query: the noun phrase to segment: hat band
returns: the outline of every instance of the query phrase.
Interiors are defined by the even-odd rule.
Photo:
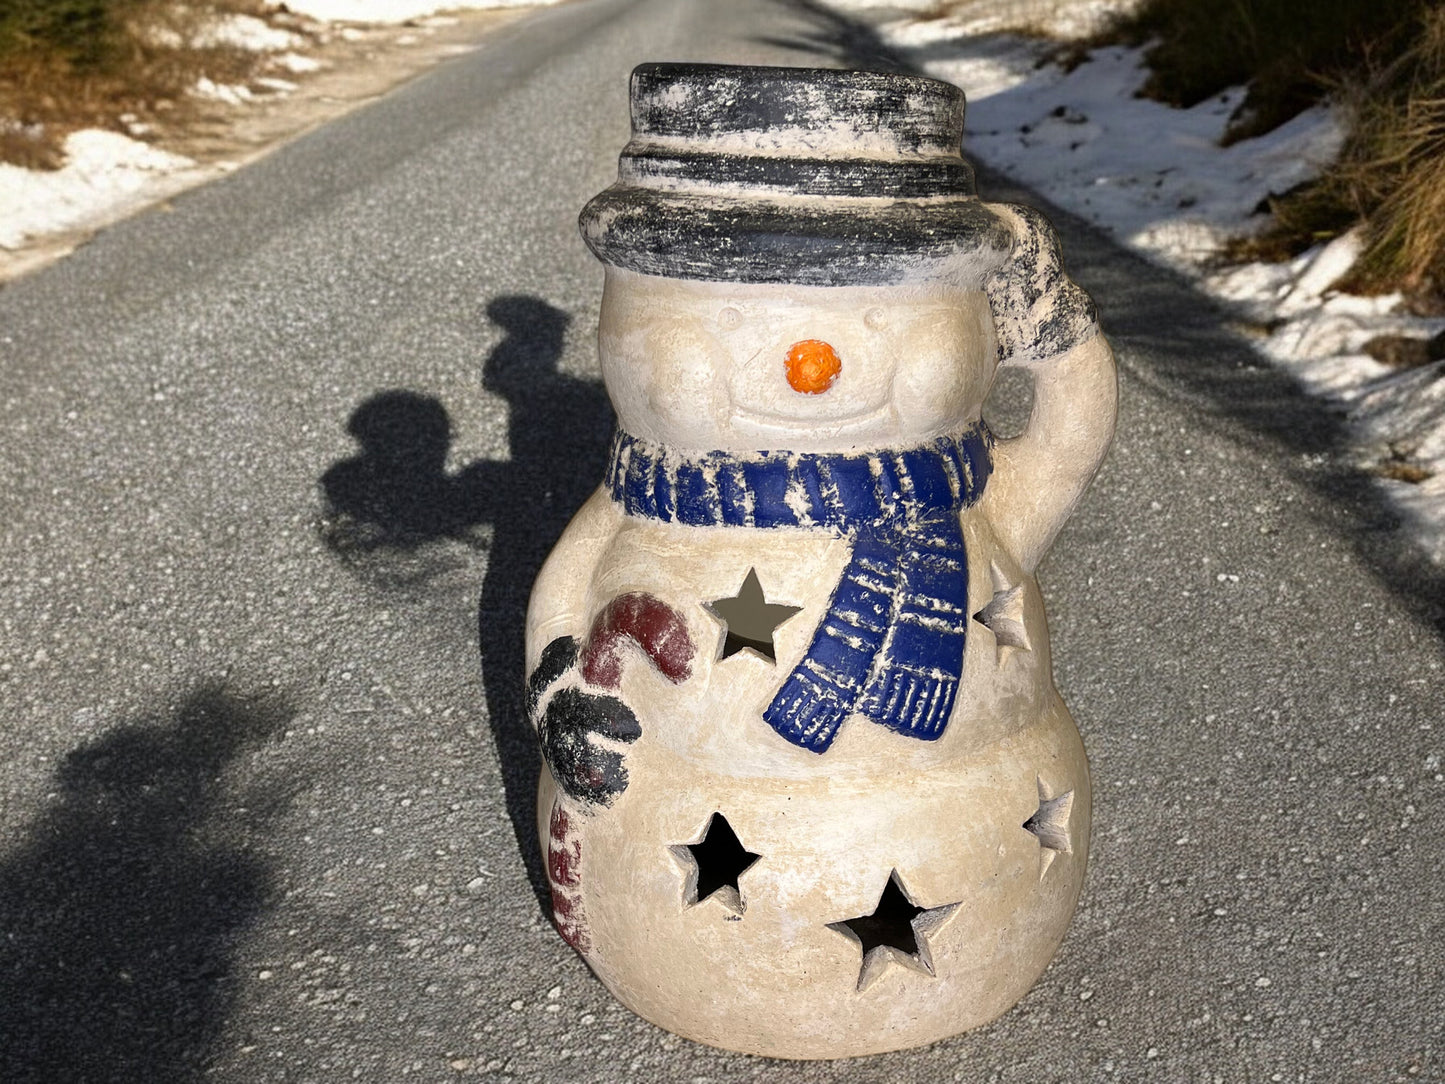
[[[972,167],[958,157],[903,160],[798,158],[708,153],[666,153],[628,149],[619,161],[619,179],[622,183],[657,188],[732,188],[755,191],[763,188],[786,195],[860,197],[901,199],[956,198],[973,196],[976,192]]]

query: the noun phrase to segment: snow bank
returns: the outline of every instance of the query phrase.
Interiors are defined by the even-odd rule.
[[[197,47],[229,47],[261,52],[278,52],[303,48],[307,43],[303,36],[288,30],[272,26],[261,18],[243,14],[227,14],[213,20],[191,36],[191,44]]]
[[[1134,96],[1147,75],[1140,50],[1116,47],[1099,50],[1070,73],[1055,65],[1035,68],[1038,45],[1022,40],[1003,50],[996,42],[988,54],[933,61],[929,73],[963,86],[970,93],[967,145],[969,153],[1025,183],[1131,246],[1181,270],[1191,271],[1215,254],[1225,239],[1266,221],[1254,211],[1269,194],[1282,192],[1317,174],[1333,160],[1344,136],[1339,122],[1324,108],[1310,110],[1265,136],[1221,148],[1217,141],[1244,94],[1239,87],[1189,109],[1174,109]]]
[[[551,5],[560,0],[285,0],[287,9],[294,13],[320,21],[386,24],[400,23],[443,11],[458,10],[476,10]]]
[[[178,174],[186,174],[196,166],[192,160],[162,151],[113,131],[85,130],[70,134],[65,143],[66,165],[57,171],[37,171],[0,163],[0,206],[7,210],[0,218],[0,248],[14,250],[39,237],[88,228],[171,193],[178,187]]]

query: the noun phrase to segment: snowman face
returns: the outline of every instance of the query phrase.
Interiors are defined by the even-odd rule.
[[[608,267],[599,330],[601,369],[621,425],[628,433],[688,452],[765,450],[840,451],[866,446],[911,446],[951,431],[977,417],[993,377],[997,345],[986,295],[944,283],[896,286],[824,287],[691,281],[649,276]]]

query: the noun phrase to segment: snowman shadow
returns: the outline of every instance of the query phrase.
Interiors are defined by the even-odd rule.
[[[507,463],[478,463],[463,473],[475,473],[474,488],[487,493],[492,542],[478,609],[478,634],[487,711],[504,779],[508,812],[539,906],[551,920],[550,890],[536,833],[536,796],[540,761],[536,740],[524,706],[524,625],[531,588],[545,560],[572,517],[593,492],[604,475],[615,419],[602,383],[558,371],[569,315],[543,301],[526,295],[494,298],[486,315],[507,334],[484,362],[483,387],[505,399],[509,408]]]
[[[329,468],[320,481],[327,506],[321,536],[338,558],[371,583],[411,591],[469,562],[456,548],[485,549],[488,557],[478,608],[478,637],[487,714],[503,778],[507,812],[539,904],[550,916],[550,892],[535,831],[535,801],[540,758],[523,703],[525,614],[532,584],[554,543],[603,476],[615,420],[602,384],[559,371],[570,315],[537,297],[510,295],[492,299],[485,314],[505,335],[484,361],[481,385],[508,405],[508,459],[473,462],[451,475],[444,469],[453,434],[450,417],[440,400],[403,389],[382,392],[358,406],[347,425],[361,452]],[[482,530],[491,527],[489,545]]]
[[[451,440],[451,421],[443,404],[434,398],[405,390],[390,390],[375,395],[355,409],[346,428],[360,446],[360,454],[333,465],[320,480],[328,511],[319,530],[328,547],[356,572],[371,580],[408,583],[437,572],[434,562],[406,560],[436,541],[453,540],[476,546],[475,529],[480,522],[465,473],[449,477],[444,467]]]

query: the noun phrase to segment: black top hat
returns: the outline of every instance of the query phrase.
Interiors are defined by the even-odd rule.
[[[1015,242],[1009,224],[976,196],[972,169],[960,154],[966,100],[961,89],[929,78],[888,73],[797,68],[655,63],[636,67],[631,80],[632,138],[621,154],[618,181],[588,203],[579,218],[583,237],[596,256],[608,264],[647,274],[719,281],[821,285],[891,284],[944,275],[967,266],[976,277],[1005,262]]]

